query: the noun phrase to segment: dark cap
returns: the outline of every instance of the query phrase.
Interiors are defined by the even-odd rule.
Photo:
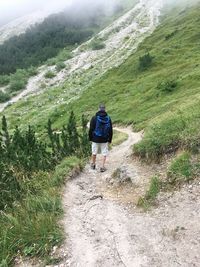
[[[101,111],[105,111],[105,105],[104,104],[100,104],[99,107],[100,112]]]

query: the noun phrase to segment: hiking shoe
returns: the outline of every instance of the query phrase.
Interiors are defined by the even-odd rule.
[[[100,170],[100,172],[105,172],[106,170],[106,168],[105,167],[101,167]]]
[[[95,164],[91,163],[91,169],[95,170],[96,166]]]

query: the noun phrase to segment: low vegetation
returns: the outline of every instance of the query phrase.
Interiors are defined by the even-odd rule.
[[[89,151],[89,147],[86,128],[87,120],[82,116],[82,128],[77,126],[75,117],[72,111],[68,122],[59,133],[52,129],[51,121],[49,121],[46,130],[46,136],[42,140],[38,138],[32,126],[29,126],[27,130],[23,132],[17,127],[11,135],[9,132],[5,115],[2,119],[2,129],[0,133],[0,182],[1,186],[0,205],[1,216],[0,221],[0,266],[10,266],[16,256],[33,256],[48,257],[52,247],[60,243],[63,239],[61,230],[57,223],[58,219],[62,213],[60,189],[64,182],[67,175],[74,169],[80,170],[84,158],[88,156]]]
[[[4,91],[5,92],[1,92],[0,90],[0,103],[6,102],[7,101],[14,95],[18,92],[24,89],[25,89],[26,86],[30,77],[33,76],[37,75],[37,68],[33,67],[31,67],[26,70],[24,69],[17,69],[15,73],[8,75],[1,75],[0,78],[0,86],[5,86]]]
[[[169,189],[173,188],[174,187],[180,186],[184,183],[187,183],[199,176],[200,172],[200,162],[198,156],[193,156],[189,153],[187,152],[183,152],[175,158],[171,163],[171,164],[168,169],[167,174],[167,179],[164,183],[164,188]]]
[[[112,146],[116,146],[122,143],[128,139],[128,135],[125,133],[121,132],[117,130],[114,130],[113,133],[113,137],[114,137],[112,142]]]
[[[105,48],[105,42],[104,44],[103,40],[96,38],[90,43],[90,46],[93,51],[94,50],[100,50]]]
[[[50,79],[54,78],[56,75],[53,71],[47,71],[44,76],[45,78]]]
[[[152,65],[153,61],[153,58],[155,58],[148,53],[147,53],[144,55],[139,57],[139,70],[143,71],[147,69]]]
[[[56,71],[58,72],[65,68],[66,68],[66,64],[65,63],[60,61],[60,63],[59,61],[56,65]]]
[[[11,97],[10,96],[9,94],[4,92],[0,91],[0,103],[3,103],[9,101]]]
[[[140,197],[137,204],[139,208],[140,207],[141,207],[146,210],[152,205],[156,203],[155,202],[157,196],[160,191],[161,187],[161,182],[157,176],[155,176],[151,178],[150,184],[149,188],[144,197]]]

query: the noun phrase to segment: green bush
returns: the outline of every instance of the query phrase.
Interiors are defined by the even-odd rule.
[[[175,34],[179,31],[177,29],[165,35],[165,40],[168,40],[175,36]]]
[[[25,70],[19,69],[16,72],[16,73],[10,75],[10,86],[9,88],[11,92],[13,92],[21,90],[25,88],[27,84],[29,75],[28,74]]]
[[[167,119],[162,121],[162,122],[151,126],[147,132],[145,134],[143,140],[134,146],[134,151],[135,155],[144,158],[151,160],[160,160],[161,157],[165,154],[169,154],[176,151],[182,144],[181,135],[181,133],[186,129],[187,125],[186,119],[181,116],[177,115],[179,116],[172,116]]]
[[[143,71],[147,69],[152,65],[154,57],[149,54],[151,53],[146,53],[146,54],[140,57],[139,58],[139,70]]]
[[[63,241],[63,237],[60,226],[57,224],[58,220],[63,213],[62,208],[60,192],[60,186],[62,186],[65,179],[73,169],[79,169],[81,164],[81,160],[75,157],[69,157],[71,158],[66,158],[57,166],[55,171],[49,172],[40,171],[32,174],[28,178],[27,173],[21,173],[23,178],[18,177],[18,182],[23,190],[23,195],[22,195],[16,199],[15,207],[13,209],[5,210],[0,217],[0,266],[11,266],[15,257],[19,253],[23,256],[27,257],[38,256],[46,259],[54,246],[58,245]],[[17,193],[13,191],[13,198]]]
[[[57,63],[56,66],[56,71],[58,71],[58,72],[65,68],[66,66],[64,62],[61,61]]]
[[[176,184],[188,181],[193,178],[194,174],[194,172],[191,161],[191,155],[187,152],[183,152],[183,153],[173,160],[169,168],[167,173],[168,183],[171,184]]]
[[[10,79],[9,75],[0,75],[0,86],[5,86],[9,84],[10,80]]]
[[[25,88],[27,83],[27,81],[23,80],[15,80],[13,79],[10,84],[10,91],[12,92],[19,91]]]
[[[10,96],[8,93],[3,93],[5,92],[0,91],[0,103],[3,103],[9,101],[11,97]]]
[[[100,39],[95,39],[91,42],[90,46],[92,50],[100,50],[105,48],[105,43]]]
[[[54,78],[56,76],[54,72],[50,71],[49,71],[45,73],[44,77],[48,79]]]
[[[151,206],[150,205],[154,204],[154,202],[157,196],[160,191],[161,187],[161,182],[157,176],[155,176],[151,178],[150,184],[149,188],[144,197],[140,197],[137,204],[140,208],[141,207],[145,209],[147,209]]]
[[[12,204],[14,200],[19,199],[22,195],[20,184],[18,178],[18,173],[14,169],[12,165],[0,162],[0,184],[1,188],[0,201],[0,210],[4,210],[6,206],[7,207],[10,207]]]
[[[38,74],[38,69],[36,67],[30,66],[32,67],[28,68],[27,72],[29,76],[34,76]]]
[[[177,87],[178,83],[176,80],[172,79],[173,80],[167,80],[162,82],[157,85],[157,89],[160,91],[167,92],[165,93],[170,93],[174,91]]]

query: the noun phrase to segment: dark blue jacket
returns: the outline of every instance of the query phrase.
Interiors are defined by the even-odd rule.
[[[107,138],[96,136],[94,132],[96,127],[97,116],[99,116],[103,118],[104,117],[108,116],[108,114],[104,111],[101,111],[97,112],[95,116],[91,119],[90,123],[89,136],[89,140],[96,143],[107,143],[107,142],[111,143],[112,141],[113,132],[112,123],[111,119],[110,118],[110,123],[111,125],[108,138]]]

